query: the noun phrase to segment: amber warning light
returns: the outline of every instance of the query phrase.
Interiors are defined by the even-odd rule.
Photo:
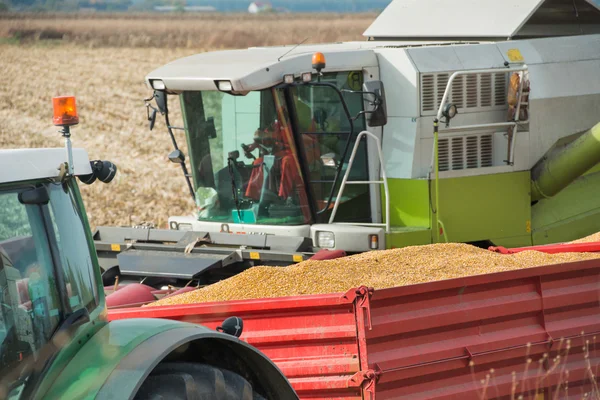
[[[53,116],[53,124],[59,126],[70,126],[78,124],[79,120],[77,112],[75,97],[71,96],[62,96],[58,97],[53,97],[53,107],[54,111]]]
[[[323,69],[325,68],[326,64],[325,60],[325,56],[321,52],[317,52],[313,54],[312,59],[312,64],[313,68],[317,70],[317,72],[319,72]]]

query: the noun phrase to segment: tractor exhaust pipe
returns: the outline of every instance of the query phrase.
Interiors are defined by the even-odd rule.
[[[531,201],[533,202],[554,196],[587,171],[600,162],[600,122],[592,128],[585,132],[578,138],[561,149],[557,150],[541,159],[531,170]]]

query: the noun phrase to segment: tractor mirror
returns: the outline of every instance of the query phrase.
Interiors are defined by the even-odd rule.
[[[382,81],[368,81],[363,84],[363,92],[367,92],[363,95],[365,103],[365,112],[368,116],[367,124],[372,127],[383,126],[387,123],[386,103],[384,86]]]
[[[175,150],[171,152],[168,157],[170,161],[174,163],[183,164],[185,160],[185,157],[183,153],[179,150]]]
[[[156,118],[157,109],[152,109],[152,110],[151,114],[149,111],[148,119],[149,123],[149,128],[151,132],[155,124]]]

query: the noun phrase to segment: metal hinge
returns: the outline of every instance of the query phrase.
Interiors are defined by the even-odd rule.
[[[370,299],[374,292],[374,288],[365,286],[361,286],[357,288],[351,289],[342,296],[342,298],[351,302],[355,302],[356,308],[364,308],[369,330],[372,330],[371,314],[370,305]]]
[[[365,371],[360,371],[355,374],[349,379],[348,383],[348,387],[361,387],[365,393],[369,393],[369,399],[374,400],[375,398],[376,384],[382,373],[380,369],[377,364],[374,364],[374,369],[370,369]]]

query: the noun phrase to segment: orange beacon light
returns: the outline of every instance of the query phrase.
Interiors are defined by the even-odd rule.
[[[78,124],[79,120],[76,105],[76,101],[74,96],[61,96],[57,97],[52,97],[54,113],[53,114],[53,124],[57,126],[70,126]]]

